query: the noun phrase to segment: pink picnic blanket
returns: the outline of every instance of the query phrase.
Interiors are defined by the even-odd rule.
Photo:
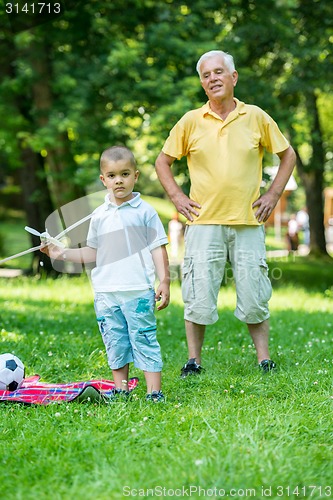
[[[87,401],[100,402],[106,402],[112,391],[115,387],[115,383],[110,380],[92,380],[84,382],[75,382],[64,384],[56,384],[40,382],[40,375],[35,375],[30,377],[25,378],[21,387],[15,391],[4,391],[0,390],[0,402],[15,402],[27,404],[35,404],[46,405],[51,403],[70,402],[74,401],[83,402]],[[140,380],[136,377],[129,379],[129,391],[134,390]]]

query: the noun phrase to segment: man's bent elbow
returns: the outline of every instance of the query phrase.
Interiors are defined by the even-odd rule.
[[[167,155],[162,151],[161,151],[157,158],[155,163],[155,167],[157,171],[160,170],[167,168],[171,168],[172,165],[175,159],[176,158],[170,157],[172,156]]]

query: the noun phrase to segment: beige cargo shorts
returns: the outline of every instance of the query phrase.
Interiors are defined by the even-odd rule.
[[[184,314],[184,319],[198,324],[207,325],[215,323],[218,319],[217,301],[225,271],[226,261],[230,262],[232,268],[236,289],[237,301],[234,313],[237,318],[243,322],[250,324],[257,324],[269,318],[268,302],[272,293],[271,283],[268,276],[268,267],[266,262],[265,233],[264,226],[251,226],[239,225],[235,226],[217,225],[192,225],[186,227],[185,236],[185,254],[182,272],[182,294],[185,307]]]

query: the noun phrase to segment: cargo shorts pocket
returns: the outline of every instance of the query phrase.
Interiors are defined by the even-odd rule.
[[[270,280],[268,276],[268,266],[265,260],[266,259],[261,258],[260,261],[259,265],[260,269],[259,286],[259,302],[262,304],[266,304],[269,300],[271,298],[272,292],[272,286]]]
[[[155,343],[156,343],[156,326],[157,325],[146,328],[140,328],[138,332],[138,336],[137,337],[141,344],[142,343],[147,345],[151,345]]]
[[[194,281],[194,270],[193,261],[192,257],[185,257],[182,269],[182,294],[184,302],[188,302],[194,300],[195,296]]]
[[[104,300],[102,296],[96,294],[94,301],[94,307],[99,330],[102,335],[105,333],[106,327],[106,317],[107,307]]]

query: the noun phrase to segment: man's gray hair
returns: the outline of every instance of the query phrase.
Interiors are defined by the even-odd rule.
[[[232,73],[236,70],[235,67],[234,60],[232,55],[220,50],[212,50],[203,54],[199,59],[196,66],[196,69],[201,79],[201,74],[200,69],[202,62],[212,57],[217,56],[222,56],[229,71]]]

